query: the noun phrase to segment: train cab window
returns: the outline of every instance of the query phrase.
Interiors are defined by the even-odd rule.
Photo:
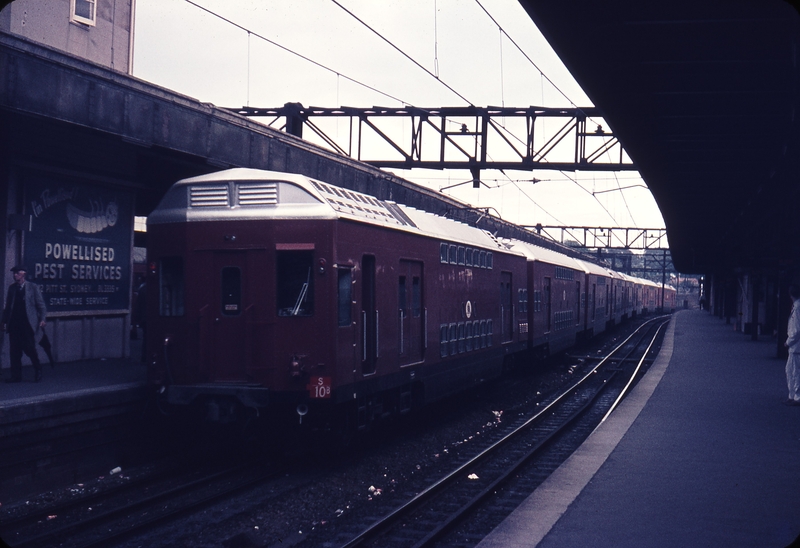
[[[184,282],[184,270],[183,259],[180,257],[164,257],[159,260],[158,272],[159,280],[159,316],[184,316],[184,295],[185,291]]]
[[[351,312],[352,308],[352,269],[340,266],[338,269],[338,326],[343,327],[351,326],[352,318]]]
[[[237,267],[230,266],[222,268],[221,275],[221,314],[228,316],[235,316],[241,314],[241,270]]]
[[[282,250],[276,252],[277,282],[277,311],[279,316],[312,316],[314,311],[313,288],[313,251],[299,250]]]

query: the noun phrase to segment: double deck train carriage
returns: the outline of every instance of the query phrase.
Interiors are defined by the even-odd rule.
[[[677,294],[676,289],[670,286],[665,286],[663,290],[663,305],[662,310],[665,312],[672,312],[676,309],[677,303]],[[658,289],[658,297],[660,298],[662,291],[660,286]]]
[[[610,288],[610,275],[608,270],[594,263],[577,259],[576,263],[580,266],[584,275],[584,294],[581,308],[585,310],[581,338],[590,338],[605,331],[610,318],[610,308],[608,304],[608,288]]]
[[[158,298],[148,300],[149,382],[169,404],[199,410],[216,420],[233,420],[241,412],[289,416],[330,417],[329,408],[348,409],[359,424],[439,398],[500,374],[505,355],[524,349],[526,315],[516,307],[513,297],[525,288],[526,258],[503,247],[490,234],[463,224],[296,175],[247,169],[235,169],[176,182],[148,219],[148,294]]]
[[[574,346],[583,321],[582,308],[584,276],[583,267],[574,259],[561,253],[518,240],[513,240],[512,249],[521,251],[526,257],[528,262],[528,285],[526,290],[520,290],[520,308],[527,310],[529,347],[536,356],[545,356],[557,353]]]

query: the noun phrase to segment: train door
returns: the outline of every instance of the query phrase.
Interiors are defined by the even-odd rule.
[[[398,301],[399,345],[400,365],[407,365],[423,361],[425,327],[422,298],[423,294],[423,263],[414,261],[401,261],[398,282]]]
[[[338,333],[337,342],[338,346],[337,353],[345,362],[354,364],[358,362],[358,331],[353,311],[353,284],[354,268],[349,265],[338,264],[337,269],[337,317]],[[349,370],[354,369],[350,366]]]
[[[513,315],[512,292],[512,274],[508,272],[501,272],[501,310],[502,340],[504,342],[512,341],[513,336]]]
[[[546,317],[546,327],[545,332],[550,332],[552,329],[552,309],[551,286],[551,278],[545,276],[543,290],[544,294],[544,306]]]
[[[369,375],[376,372],[376,361],[379,354],[378,338],[379,320],[376,299],[376,269],[375,256],[365,255],[362,258],[362,309],[361,313],[362,333],[362,375]]]
[[[210,380],[218,382],[245,381],[246,357],[247,316],[253,312],[248,307],[246,269],[246,252],[221,252],[214,254],[215,290],[215,309],[213,315],[212,340],[209,345],[213,354],[213,365],[210,372]]]
[[[581,285],[580,281],[576,281],[576,297],[575,301],[576,315],[575,325],[579,327],[581,320]]]

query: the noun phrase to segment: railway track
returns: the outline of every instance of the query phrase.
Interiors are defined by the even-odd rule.
[[[543,404],[532,415],[516,417],[502,434],[475,454],[461,462],[450,472],[409,498],[405,502],[380,516],[368,516],[336,533],[336,539],[327,538],[327,544],[348,548],[358,546],[404,547],[451,546],[470,546],[476,544],[560,465],[610,413],[640,377],[649,362],[652,349],[668,320],[662,317],[645,323],[567,389]]]
[[[653,335],[640,330],[599,363],[594,356],[586,356],[574,372],[582,377],[570,390],[539,400],[537,413],[523,414],[523,408],[507,408],[501,419],[462,445],[454,444],[447,459],[442,455],[442,464],[412,478],[391,495],[375,496],[371,503],[346,511],[347,519],[337,517],[309,532],[307,523],[302,534],[277,533],[279,526],[260,539],[270,546],[276,538],[303,545],[356,546],[474,546],[543,481],[586,437],[619,398],[619,394],[638,376],[632,371],[649,363],[644,348]],[[236,536],[235,520],[216,519],[222,515],[268,515],[281,508],[302,504],[308,493],[334,493],[341,484],[327,485],[328,476],[339,468],[301,464],[281,481],[271,482],[267,470],[259,480],[257,471],[240,471],[238,481],[236,467],[224,468],[240,450],[229,450],[218,460],[205,455],[198,462],[208,472],[183,473],[168,463],[163,466],[152,465],[152,473],[123,483],[113,495],[111,491],[61,506],[46,506],[25,517],[10,517],[5,506],[0,513],[0,537],[14,546],[79,546],[152,545],[154,539],[181,537],[185,542],[202,529],[204,539],[215,535],[223,542]],[[200,440],[183,454],[198,454],[200,448],[227,445]],[[215,532],[206,526],[208,511],[215,515]],[[255,518],[263,531],[268,527],[263,518]],[[183,470],[195,470],[199,467],[183,462]],[[144,500],[143,492],[153,494],[152,500]],[[219,471],[219,480],[209,477]],[[560,426],[572,419],[571,427]]]
[[[66,409],[54,416],[43,416],[39,413],[29,412],[31,418],[4,423],[0,427],[0,437],[3,441],[3,449],[0,453],[0,490],[5,498],[24,495],[37,489],[93,476],[97,470],[106,470],[117,465],[121,458],[130,459],[139,454],[144,445],[130,443],[149,434],[144,427],[145,403],[143,394],[129,392],[115,398],[103,395],[103,401],[91,408],[83,408],[69,400],[65,405]]]
[[[103,547],[112,545],[171,521],[175,521],[277,476],[283,473],[283,468],[256,462],[241,462],[224,468],[212,466],[204,470],[181,474],[173,466],[157,468],[133,481],[120,484],[100,492],[78,497],[22,515],[13,516],[0,520],[0,537],[15,547],[59,546],[64,547]]]

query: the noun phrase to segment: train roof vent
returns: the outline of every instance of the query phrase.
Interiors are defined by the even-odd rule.
[[[277,183],[273,182],[255,182],[251,183],[239,183],[237,186],[237,197],[238,205],[243,206],[276,205],[278,201]]]
[[[225,207],[229,206],[228,184],[213,185],[190,186],[189,190],[190,196],[190,207],[194,208],[201,207]]]

